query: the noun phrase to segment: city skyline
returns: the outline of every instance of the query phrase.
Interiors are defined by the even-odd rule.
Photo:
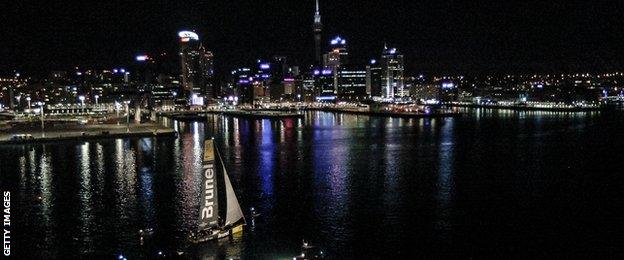
[[[378,57],[385,42],[402,50],[405,56],[406,73],[467,73],[567,72],[615,70],[621,68],[622,52],[615,39],[619,21],[614,16],[622,7],[622,3],[607,4],[565,3],[558,1],[547,3],[520,4],[504,3],[491,4],[477,3],[469,6],[459,3],[444,2],[440,3],[395,1],[391,7],[380,1],[365,2],[358,6],[351,6],[345,1],[334,2],[320,1],[323,29],[322,49],[326,49],[327,40],[337,34],[349,39],[350,56],[354,63],[364,64],[368,59]],[[315,13],[315,1],[306,1],[303,5],[286,2],[256,3],[234,3],[186,4],[182,7],[166,9],[162,3],[136,8],[130,4],[120,6],[112,4],[87,5],[77,4],[66,10],[57,10],[58,6],[17,3],[9,8],[9,25],[12,29],[3,40],[3,60],[0,65],[4,73],[17,69],[27,72],[42,72],[76,66],[104,68],[131,63],[137,52],[176,51],[176,32],[183,29],[194,29],[202,38],[202,43],[214,52],[216,75],[222,78],[229,70],[252,62],[259,57],[286,56],[297,65],[313,64],[314,53],[312,24]],[[227,18],[228,11],[246,14],[233,19]],[[26,19],[33,16],[42,17],[36,21]],[[51,27],[44,31],[42,22]],[[478,14],[479,18],[471,18],[471,14]],[[82,34],[87,28],[92,33]]]

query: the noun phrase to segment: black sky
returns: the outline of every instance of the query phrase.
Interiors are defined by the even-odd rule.
[[[354,60],[362,62],[378,55],[385,41],[404,52],[408,73],[468,73],[609,71],[624,68],[624,1],[560,1],[472,1],[434,0],[392,1],[369,0],[363,1],[321,0],[321,10],[326,41],[329,36],[340,34],[346,37]],[[21,70],[34,72],[68,68],[74,66],[104,68],[131,63],[135,54],[142,51],[168,50],[175,51],[177,45],[176,32],[182,29],[195,29],[205,44],[215,53],[217,70],[222,73],[234,67],[249,64],[259,57],[269,57],[276,54],[286,55],[295,63],[306,64],[312,62],[313,42],[311,26],[314,8],[314,0],[298,0],[140,1],[1,1],[0,71]]]

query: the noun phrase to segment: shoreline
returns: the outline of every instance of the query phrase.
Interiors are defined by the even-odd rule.
[[[242,118],[261,119],[275,119],[298,118],[304,118],[305,114],[298,112],[305,111],[316,111],[362,115],[385,117],[406,118],[433,118],[454,117],[458,117],[462,115],[462,113],[456,112],[442,113],[422,114],[410,113],[388,112],[360,111],[336,108],[308,108],[310,107],[297,110],[280,110],[276,109],[270,110],[248,111],[200,111],[192,112],[188,111],[184,112],[165,112],[158,113],[158,115],[176,120],[183,121],[206,120],[206,114],[217,114]]]
[[[480,108],[502,110],[527,111],[534,111],[557,112],[584,112],[601,111],[605,109],[601,107],[583,107],[563,108],[559,107],[559,108],[555,107],[551,108],[540,107],[518,106],[487,105],[467,104],[444,104],[443,106],[449,107],[472,108]]]
[[[443,113],[421,114],[409,113],[387,112],[363,111],[358,111],[341,109],[337,108],[307,108],[304,110],[313,111],[319,111],[326,112],[354,114],[359,115],[364,115],[382,117],[408,118],[417,118],[415,119],[424,118],[437,118],[454,117],[458,117],[462,116],[462,113]]]

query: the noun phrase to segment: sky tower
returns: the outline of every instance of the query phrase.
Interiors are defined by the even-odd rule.
[[[322,58],[321,49],[321,38],[322,28],[321,17],[319,7],[319,2],[320,1],[316,0],[316,11],[315,11],[313,27],[315,43],[315,65],[321,65]]]

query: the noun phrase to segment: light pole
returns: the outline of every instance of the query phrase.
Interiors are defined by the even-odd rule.
[[[95,100],[95,104],[98,105],[99,94],[98,96],[97,94],[94,96]]]
[[[84,106],[84,104],[85,96],[81,95],[80,97],[79,95],[79,100],[81,101],[81,105]]]
[[[44,128],[45,125],[44,120],[44,102],[39,102],[40,108],[41,121],[41,125],[42,137],[45,137],[45,133]]]
[[[118,101],[115,101],[115,108],[117,121],[117,125],[121,124],[120,123],[119,116],[119,112],[121,105]]]
[[[29,96],[27,97],[26,98],[26,99],[28,103],[28,110],[32,109],[31,108],[31,97]]]
[[[126,106],[126,113],[127,117],[126,115],[127,121],[126,119],[127,127],[127,132],[129,132],[129,121],[130,123],[129,116],[129,105],[130,101],[124,101],[124,102]]]

